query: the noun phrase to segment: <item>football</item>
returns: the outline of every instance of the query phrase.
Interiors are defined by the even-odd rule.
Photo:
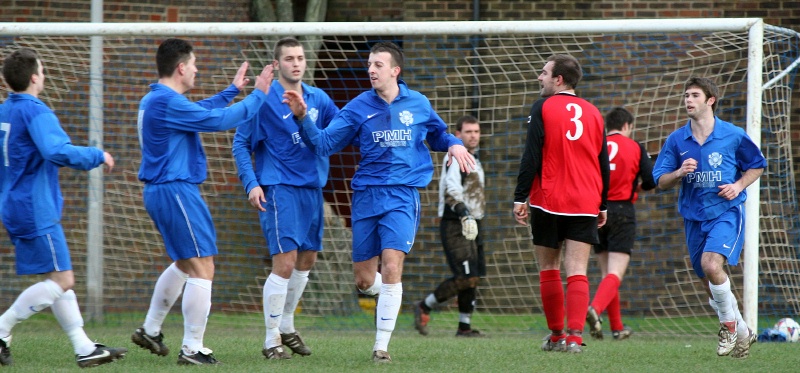
[[[787,342],[798,342],[800,339],[800,324],[799,324],[791,318],[782,318],[775,324],[774,328],[780,332],[785,334]]]

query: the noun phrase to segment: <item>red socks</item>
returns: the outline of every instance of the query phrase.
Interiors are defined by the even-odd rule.
[[[540,272],[540,295],[549,330],[553,331],[554,336],[563,334],[564,324],[564,295],[561,277],[560,270],[546,270]]]
[[[611,331],[618,331],[623,329],[619,299],[619,288],[621,281],[615,274],[608,274],[603,279],[599,285],[596,293],[591,305],[598,314],[598,315],[607,310]]]
[[[575,275],[567,278],[567,290],[566,294],[567,312],[567,326],[569,332],[577,331],[579,333],[583,331],[585,323],[586,315],[589,304],[589,284],[587,276],[583,275]],[[582,339],[581,334],[572,335],[570,332],[567,337],[567,344],[573,342],[582,343]]]
[[[608,305],[606,310],[610,325],[611,331],[620,331],[624,328],[621,317],[621,311],[619,297],[618,292]]]
[[[597,289],[594,299],[592,300],[591,305],[598,314],[601,314],[610,304],[615,297],[618,297],[618,291],[621,281],[615,274],[608,274],[602,280]]]

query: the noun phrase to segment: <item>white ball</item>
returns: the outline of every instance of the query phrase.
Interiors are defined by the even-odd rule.
[[[800,339],[800,324],[799,324],[791,318],[782,318],[775,324],[774,328],[779,331],[785,334],[788,342],[798,342]]]

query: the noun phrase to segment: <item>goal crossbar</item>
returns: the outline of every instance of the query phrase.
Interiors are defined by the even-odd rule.
[[[0,35],[11,36],[21,35],[42,36],[57,34],[71,36],[146,36],[179,35],[191,36],[208,35],[242,35],[253,36],[276,35],[347,35],[368,33],[372,35],[412,35],[435,34],[465,35],[489,33],[505,34],[511,33],[555,34],[568,32],[577,33],[677,32],[732,31],[744,31],[761,22],[761,18],[697,18],[693,19],[646,19],[600,20],[532,21],[471,21],[449,22],[445,21],[423,22],[397,22],[373,23],[351,22],[278,22],[250,23],[246,22],[232,23],[6,23],[0,23]]]

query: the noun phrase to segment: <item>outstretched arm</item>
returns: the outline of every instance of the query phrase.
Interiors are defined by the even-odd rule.
[[[353,120],[346,110],[340,111],[331,121],[326,128],[322,129],[318,128],[314,122],[306,116],[307,106],[301,94],[295,91],[289,90],[284,93],[284,102],[289,106],[300,129],[299,133],[302,139],[311,151],[320,156],[328,156],[339,151],[352,142],[358,130],[360,124],[357,120]]]

